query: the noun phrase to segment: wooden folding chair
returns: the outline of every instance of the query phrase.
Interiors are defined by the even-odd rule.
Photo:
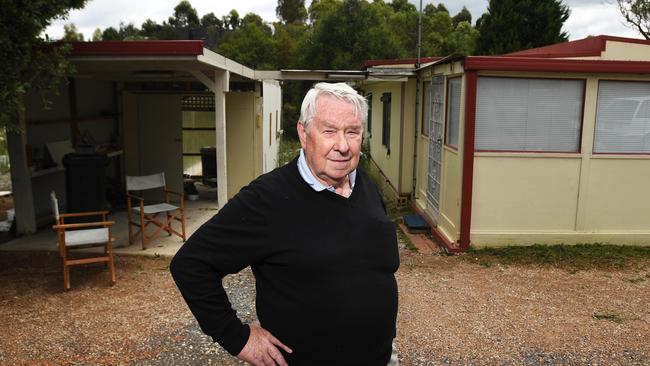
[[[147,248],[149,242],[162,232],[167,232],[170,236],[173,234],[181,237],[184,242],[186,238],[184,208],[184,197],[182,193],[171,191],[166,188],[164,172],[156,174],[144,176],[126,176],[127,202],[127,207],[129,226],[129,242],[133,243],[135,235],[140,234],[143,250]],[[165,201],[161,203],[145,204],[145,199],[130,192],[137,191],[160,190],[162,190]],[[174,230],[171,224],[175,221],[179,221],[181,228],[181,232]],[[175,196],[180,200],[178,206],[171,203],[170,198],[171,194]],[[151,224],[157,227],[149,236],[147,233],[147,227]],[[133,226],[137,226],[139,231],[134,233]],[[158,215],[164,215],[164,220],[159,219]],[[134,206],[132,200],[136,200],[137,204]],[[135,217],[136,221],[132,221]]]
[[[111,227],[115,221],[107,221],[108,211],[102,211],[75,213],[59,213],[58,201],[53,191],[51,197],[52,210],[56,219],[56,223],[53,227],[57,234],[59,250],[62,259],[64,286],[65,290],[70,290],[70,266],[104,262],[107,264],[111,278],[110,282],[112,286],[116,281],[114,265],[112,245],[114,239],[111,234]],[[75,259],[70,258],[69,254],[70,249],[77,249],[104,246],[104,252],[99,256],[88,257]],[[78,223],[65,223],[65,218],[93,217],[91,216],[102,217],[101,221]]]

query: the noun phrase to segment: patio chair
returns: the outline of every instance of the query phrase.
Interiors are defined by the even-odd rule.
[[[56,223],[53,227],[57,234],[59,250],[62,260],[63,268],[64,290],[70,290],[70,266],[105,262],[109,269],[111,286],[115,284],[116,280],[114,265],[112,243],[114,239],[111,234],[111,227],[115,221],[107,221],[108,211],[99,211],[75,213],[59,213],[58,201],[54,192],[51,192],[51,204]],[[95,256],[74,259],[70,258],[70,250],[75,249],[88,248],[91,247],[104,247],[104,251],[98,255],[92,254]],[[87,218],[92,217],[101,217],[101,221],[77,223],[65,223],[66,218]]]
[[[171,191],[166,188],[164,173],[142,176],[126,176],[127,209],[129,225],[129,242],[133,243],[135,235],[140,234],[143,250],[147,248],[149,242],[162,232],[167,232],[170,237],[173,234],[181,237],[184,242],[186,238],[184,208],[184,197],[182,193]],[[161,190],[162,194],[164,198],[164,202],[158,203],[146,203],[144,198],[130,192],[138,191],[143,192],[143,191]],[[181,232],[174,230],[171,224],[175,221],[180,222]],[[171,195],[176,196],[180,202],[178,206],[171,203],[170,198]],[[147,233],[147,227],[152,224],[157,227],[149,236]],[[139,231],[134,233],[133,226],[139,227]],[[158,215],[165,215],[159,219]],[[137,201],[134,206],[133,200]]]

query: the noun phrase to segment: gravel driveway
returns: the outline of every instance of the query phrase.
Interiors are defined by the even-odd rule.
[[[596,270],[572,272],[555,268],[528,266],[482,266],[464,258],[401,251],[402,264],[397,276],[400,294],[397,345],[403,365],[650,365],[650,259],[625,270]],[[0,365],[236,365],[240,364],[202,334],[176,289],[168,271],[168,259],[125,256],[117,257],[117,284],[113,287],[108,286],[108,275],[100,265],[72,268],[72,291],[62,292],[60,263],[56,253],[0,252]],[[250,270],[224,279],[232,300],[240,316],[247,321],[254,319],[254,288]]]

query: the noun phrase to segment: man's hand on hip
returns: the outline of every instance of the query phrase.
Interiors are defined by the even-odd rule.
[[[243,349],[236,357],[255,366],[288,366],[283,356],[277,347],[280,347],[290,354],[292,350],[277,339],[269,332],[260,326],[259,322],[255,322],[249,325],[250,331],[249,339]]]

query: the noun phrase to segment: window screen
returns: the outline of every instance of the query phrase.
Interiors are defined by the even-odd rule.
[[[599,153],[650,153],[650,83],[640,82],[600,81],[599,83],[594,146],[594,152]]]
[[[448,84],[448,93],[447,116],[447,125],[445,138],[446,144],[454,147],[458,146],[460,113],[461,91],[461,82],[462,78],[458,77],[456,78],[449,79]]]
[[[491,151],[559,152],[579,152],[584,83],[582,80],[531,79],[517,78],[478,77],[475,143],[476,150]]]

